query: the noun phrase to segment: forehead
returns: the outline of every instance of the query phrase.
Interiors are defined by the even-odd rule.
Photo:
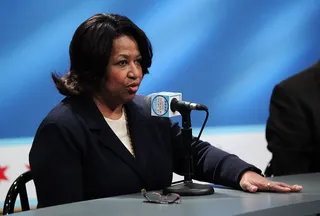
[[[138,45],[136,41],[133,37],[129,36],[121,36],[113,40],[112,53],[114,55],[119,55],[123,54],[130,55],[139,55],[139,49]]]

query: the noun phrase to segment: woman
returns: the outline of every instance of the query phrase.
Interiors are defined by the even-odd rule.
[[[30,163],[38,198],[38,207],[43,207],[79,201],[139,192],[143,189],[150,190],[161,189],[171,184],[172,172],[183,173],[181,154],[182,149],[180,128],[177,123],[173,123],[167,118],[151,117],[149,109],[143,104],[143,97],[135,96],[143,78],[151,64],[152,56],[152,50],[151,45],[145,33],[127,18],[119,15],[107,14],[96,14],[80,25],[74,35],[70,45],[70,57],[71,63],[70,70],[63,78],[53,73],[52,77],[59,92],[66,96],[47,116],[42,122],[38,129],[29,155]],[[259,190],[268,190],[284,192],[301,190],[301,186],[292,186],[267,180],[260,175],[260,170],[234,156],[212,146],[206,142],[200,141],[191,145],[194,158],[194,179],[230,186],[252,192]]]

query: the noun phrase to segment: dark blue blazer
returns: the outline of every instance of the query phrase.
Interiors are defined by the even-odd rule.
[[[265,172],[268,177],[272,175],[276,176],[320,172],[320,100],[320,60],[313,65],[294,75],[293,75],[282,81],[274,87],[270,101],[269,115],[266,127],[266,138],[268,143],[267,148],[272,154],[272,158]]]
[[[168,118],[151,117],[149,108],[144,104],[142,96],[137,96],[134,100],[124,104],[127,112],[131,137],[136,158],[133,157],[108,125],[92,99],[81,97],[67,97],[52,110],[42,122],[38,129],[29,155],[29,159],[38,198],[38,207],[43,207],[73,202],[139,192],[144,188],[148,190],[159,190],[171,184],[173,171],[182,175],[184,171],[182,153],[184,149],[181,142],[181,134],[179,124],[171,122]],[[212,146],[206,142],[200,141],[192,144],[192,151],[194,158],[194,179],[235,187],[239,187],[239,180],[242,173],[247,170],[261,171],[241,160],[237,156],[229,154]]]

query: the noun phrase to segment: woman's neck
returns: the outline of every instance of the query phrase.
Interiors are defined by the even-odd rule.
[[[97,97],[93,97],[93,99],[99,110],[102,114],[104,117],[115,120],[119,119],[122,115],[122,112],[123,104],[115,104],[107,101],[101,97],[99,96],[95,96]]]

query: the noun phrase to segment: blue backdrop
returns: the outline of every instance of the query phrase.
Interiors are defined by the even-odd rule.
[[[316,0],[177,0],[134,0],[130,1],[118,0],[79,0],[31,1],[15,0],[13,1],[1,1],[0,6],[1,31],[0,38],[0,108],[0,138],[32,137],[41,121],[50,109],[62,99],[54,87],[50,77],[50,72],[55,71],[63,73],[67,72],[69,66],[68,47],[72,36],[78,25],[90,16],[98,12],[119,13],[127,16],[139,25],[148,35],[154,47],[154,60],[150,70],[151,74],[146,76],[139,91],[142,95],[160,91],[173,91],[182,92],[184,100],[206,104],[210,110],[209,126],[251,125],[264,124],[268,115],[268,105],[273,86],[281,80],[313,64],[320,57],[320,1]],[[204,117],[203,113],[192,113],[194,127],[200,126]]]

